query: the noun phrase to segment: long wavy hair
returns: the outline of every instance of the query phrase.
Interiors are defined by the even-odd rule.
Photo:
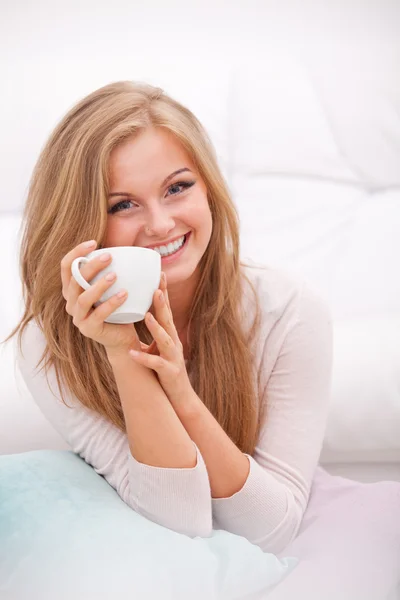
[[[193,161],[206,186],[213,224],[210,242],[199,266],[200,275],[189,318],[189,358],[191,382],[195,391],[234,443],[244,452],[253,454],[263,420],[259,399],[260,376],[256,370],[252,342],[260,323],[260,313],[256,290],[242,268],[243,264],[239,258],[239,218],[218,165],[213,146],[205,130],[191,111],[169,96],[161,89],[142,82],[118,81],[100,88],[79,101],[64,117],[51,134],[40,155],[33,172],[23,213],[23,233],[20,251],[20,274],[23,288],[24,312],[20,321],[5,341],[9,341],[17,332],[20,351],[23,332],[30,320],[35,319],[46,340],[46,347],[37,367],[44,361],[46,376],[50,366],[54,367],[61,398],[66,405],[62,385],[66,386],[84,406],[97,412],[122,430],[126,431],[123,413],[114,376],[104,346],[82,335],[66,311],[61,287],[60,262],[64,255],[83,240],[96,239],[101,247],[106,232],[109,185],[109,160],[111,151],[121,142],[150,126],[164,128],[175,135]],[[247,283],[249,284],[255,308],[250,327],[245,327],[241,304]],[[134,324],[140,339],[148,344],[152,340],[144,322]]]

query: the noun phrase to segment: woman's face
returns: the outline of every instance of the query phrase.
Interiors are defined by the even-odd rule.
[[[162,254],[162,270],[166,272],[168,284],[182,283],[193,275],[209,243],[212,229],[212,219],[207,197],[206,187],[189,156],[173,135],[162,128],[148,128],[136,136],[126,140],[112,151],[110,159],[110,191],[107,228],[103,247],[126,246],[150,247]]]

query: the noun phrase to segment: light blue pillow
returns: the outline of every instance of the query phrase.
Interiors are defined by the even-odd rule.
[[[141,600],[253,600],[264,598],[297,565],[297,558],[277,559],[274,555],[265,553],[242,537],[218,530],[209,538],[189,538],[154,523],[136,513],[121,500],[115,490],[82,459],[70,451],[42,450],[0,457],[0,599],[5,600],[23,600],[34,597],[43,600],[110,600],[114,599]]]

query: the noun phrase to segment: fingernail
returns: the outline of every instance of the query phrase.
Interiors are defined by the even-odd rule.
[[[111,257],[110,253],[102,253],[99,259],[102,262],[107,262]]]
[[[92,241],[88,241],[84,243],[84,247],[88,248],[96,245],[96,240],[90,240]]]
[[[116,278],[116,274],[114,272],[112,273],[108,273],[105,278],[107,282],[108,281],[111,281],[115,279]]]
[[[158,295],[159,297],[160,302],[163,303],[164,303],[164,295],[162,291],[159,291]]]

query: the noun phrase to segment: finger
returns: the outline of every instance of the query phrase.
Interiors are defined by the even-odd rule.
[[[85,256],[94,250],[97,244],[95,240],[93,240],[88,242],[84,242],[78,245],[72,250],[65,255],[61,261],[60,268],[61,272],[62,288],[62,292],[65,299],[67,299],[67,294],[70,281],[72,277],[71,270],[71,266],[74,259],[80,256]]]
[[[101,331],[104,326],[105,319],[106,319],[120,306],[126,301],[128,294],[126,290],[121,290],[102,303],[94,309],[84,323],[88,327],[92,330]],[[123,327],[127,324],[119,324],[118,327]],[[80,329],[82,330],[82,324]]]
[[[172,313],[167,304],[165,298],[164,292],[161,290],[157,290],[155,293],[155,303],[154,301],[156,317],[159,323],[173,340],[177,345],[179,338],[173,319]]]
[[[100,300],[103,295],[115,282],[115,274],[110,273],[99,280],[87,290],[86,290],[79,295],[73,308],[73,322],[77,327],[83,320],[87,318],[89,313],[92,314],[97,311],[94,321],[100,320],[103,315],[103,320],[108,317],[114,309],[126,300],[126,295],[122,296],[115,294],[108,300],[92,310],[93,305]]]
[[[146,324],[153,338],[157,345],[160,355],[169,360],[173,360],[177,358],[177,348],[175,342],[164,328],[153,316],[149,311],[145,317]]]
[[[113,313],[115,309],[122,305],[125,301],[127,297],[118,297],[117,295],[113,295],[110,299],[103,303],[96,308],[91,310],[88,316],[78,324],[79,331],[86,336],[94,338],[96,336],[103,335],[105,327],[127,327],[131,324],[120,324],[118,325],[105,323],[105,320]]]
[[[167,285],[167,280],[165,272],[164,275],[164,290],[163,288],[164,297],[166,304],[167,305],[170,312],[170,316],[173,323],[174,323],[173,318],[172,310],[170,304],[169,295]],[[179,336],[177,331],[176,330],[176,335],[179,340]]]
[[[160,356],[156,356],[142,352],[139,352],[135,350],[130,350],[129,354],[134,360],[140,364],[161,374],[174,368],[170,363]]]
[[[169,309],[171,310],[168,292],[167,285],[167,277],[165,272],[162,273],[161,284],[161,290],[162,290],[164,294],[165,300]]]
[[[157,354],[158,352],[157,345],[155,341],[153,340],[150,345],[148,345],[140,341],[141,350],[150,354]]]
[[[108,252],[104,251],[92,259],[81,267],[80,271],[85,280],[89,282],[99,273],[108,266],[109,266],[112,261],[112,257]],[[67,294],[69,301],[73,306],[83,289],[81,286],[71,275],[70,281]]]
[[[100,299],[103,294],[115,281],[115,274],[111,280],[112,273],[107,275],[108,278],[104,277],[99,280],[86,290],[82,292],[82,288],[75,281],[76,285],[75,287],[72,282],[76,280],[72,279],[70,283],[67,299],[66,310],[70,315],[74,317],[73,322],[76,325],[87,316],[94,304]]]

